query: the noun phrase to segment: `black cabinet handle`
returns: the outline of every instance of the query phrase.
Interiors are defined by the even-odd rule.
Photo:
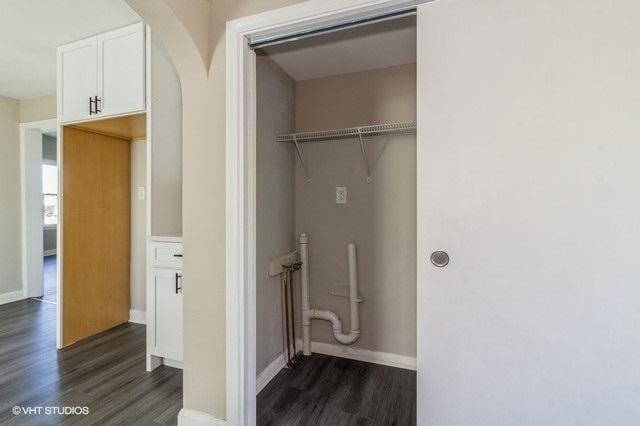
[[[177,273],[175,275],[175,293],[177,294],[182,290],[182,286],[180,284],[181,279],[183,274]]]
[[[183,256],[183,254],[179,253],[181,254],[173,254],[174,257],[177,257],[182,258]]]
[[[90,115],[92,115],[94,114],[93,105],[94,101],[92,97],[90,97],[89,100],[89,109]]]
[[[102,100],[97,96],[95,96],[95,114],[101,113],[101,104]]]

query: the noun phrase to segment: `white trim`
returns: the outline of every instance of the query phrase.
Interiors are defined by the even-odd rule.
[[[256,267],[255,256],[255,201],[256,197],[255,180],[255,104],[255,53],[248,48],[246,37],[255,34],[283,34],[302,25],[318,24],[340,18],[367,16],[387,13],[423,3],[427,0],[310,0],[287,7],[227,22],[226,33],[226,266],[226,329],[227,419],[230,425],[245,426],[255,424],[256,399],[255,342],[256,333],[255,316],[256,307],[255,284]]]
[[[46,250],[43,252],[43,256],[46,257],[56,255],[57,251],[56,249],[52,249],[50,250]],[[44,228],[47,229],[49,228]],[[51,228],[54,229],[56,228]]]
[[[311,341],[311,352],[316,353],[366,362],[388,366],[416,371],[417,367],[416,357],[412,357],[391,353],[373,351],[361,348],[350,346],[345,346],[337,344],[331,344],[320,342]],[[302,342],[299,338],[296,343],[298,347],[302,347]]]
[[[0,305],[10,303],[24,299],[25,299],[24,294],[22,290],[17,290],[19,291],[10,292],[2,294],[0,294]]]
[[[227,422],[219,420],[212,416],[207,413],[200,411],[186,408],[182,408],[178,415],[178,426],[218,426],[227,425]]]
[[[56,337],[56,348],[60,350],[63,346],[63,324],[64,320],[63,311],[64,296],[63,269],[63,259],[64,253],[63,248],[63,227],[64,205],[64,194],[63,179],[64,167],[63,150],[64,138],[63,125],[57,122],[57,136],[56,157],[58,161],[58,219],[56,240],[57,260],[57,287],[56,292],[57,296],[56,313],[57,322]]]
[[[183,369],[183,362],[167,358],[162,358],[162,364],[166,366],[179,369]]]
[[[20,200],[21,218],[21,267],[22,293],[27,297],[33,292],[29,280],[29,276],[34,274],[32,265],[35,260],[31,254],[30,231],[31,227],[28,221],[29,216],[27,210],[27,199],[28,189],[26,185],[27,179],[27,152],[26,147],[27,139],[27,132],[34,131],[42,133],[49,132],[57,129],[57,124],[56,119],[50,119],[19,123],[20,151],[19,165],[20,169],[20,186],[21,196]],[[37,251],[43,248],[36,248]],[[41,223],[40,227],[44,226]],[[41,258],[44,256],[37,256]]]
[[[19,124],[21,129],[41,129],[43,133],[47,133],[57,131],[57,120],[54,118],[50,119],[40,120],[35,121],[23,122]]]
[[[282,353],[267,366],[258,376],[256,382],[256,394],[258,394],[286,365],[285,359],[285,355],[286,354]]]
[[[146,315],[146,311],[138,310],[133,310],[133,309],[129,311],[129,322],[133,323],[146,325],[147,321]]]
[[[152,120],[152,71],[152,29],[146,24],[145,43],[145,81],[146,131],[145,139],[146,143],[145,164],[145,206],[146,210],[145,221],[145,235],[148,240],[152,232],[151,226],[152,210],[152,196],[153,192],[152,183],[152,172],[153,140],[154,138]]]

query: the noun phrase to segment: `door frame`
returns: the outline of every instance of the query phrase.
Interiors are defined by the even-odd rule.
[[[381,15],[416,7],[429,0],[311,0],[299,4],[227,22],[226,31],[226,268],[226,409],[227,423],[240,426],[255,424],[256,418],[256,178],[256,59],[254,51],[249,48],[246,37],[260,35],[281,36],[348,18],[356,19]]]
[[[22,285],[23,298],[33,297],[40,286],[36,288],[33,278],[41,269],[36,266],[38,262],[42,262],[44,252],[43,247],[33,247],[32,234],[37,230],[43,231],[43,223],[29,216],[30,203],[28,195],[36,183],[29,179],[27,174],[29,167],[33,167],[35,159],[30,157],[27,145],[30,141],[29,134],[35,132],[41,135],[47,132],[58,131],[57,119],[52,119],[19,123],[20,145],[20,176],[21,198],[20,202],[21,214],[21,251]],[[38,158],[38,163],[42,165],[42,158]],[[60,165],[60,158],[58,157],[57,165]],[[59,246],[59,240],[56,245]]]

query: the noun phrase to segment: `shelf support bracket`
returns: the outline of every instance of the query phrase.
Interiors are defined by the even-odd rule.
[[[301,165],[305,174],[306,180],[309,184],[311,181],[311,179],[304,161],[301,149],[298,142],[297,138],[295,134],[292,135],[292,136],[297,155],[301,163]]]
[[[358,134],[360,145],[362,155],[364,163],[367,176],[367,182],[372,182],[371,173],[369,168],[368,159],[363,139],[362,130],[359,126],[358,130]]]

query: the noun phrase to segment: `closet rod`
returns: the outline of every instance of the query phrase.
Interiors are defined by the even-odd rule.
[[[416,122],[406,122],[404,123],[390,123],[348,128],[326,130],[309,132],[279,135],[275,138],[277,142],[294,143],[298,143],[345,139],[353,138],[378,136],[415,133],[416,129]]]
[[[355,28],[367,25],[416,15],[416,6],[414,4],[380,15],[357,17],[347,17],[322,25],[313,24],[300,28],[291,30],[290,32],[282,34],[261,34],[249,36],[248,41],[249,48],[254,50],[280,44],[291,42],[347,29]]]

